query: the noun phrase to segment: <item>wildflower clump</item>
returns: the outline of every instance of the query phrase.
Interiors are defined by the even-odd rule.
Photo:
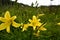
[[[35,15],[32,17],[33,18],[28,20],[29,21],[27,24],[24,24],[22,23],[22,24],[17,23],[14,20],[17,18],[16,16],[12,16],[11,18],[10,13],[9,11],[6,11],[5,15],[4,15],[4,17],[0,17],[0,20],[2,22],[2,24],[0,24],[0,31],[6,29],[7,32],[10,33],[10,25],[12,25],[13,27],[15,27],[15,28],[20,27],[21,25],[22,31],[24,31],[27,30],[28,27],[32,27],[34,31],[36,31],[36,33],[34,33],[34,35],[39,36],[40,31],[48,30],[46,28],[43,27],[46,25],[46,23],[45,24],[41,23],[41,19],[38,19],[38,17],[44,15],[44,14],[41,14],[39,16],[36,16]],[[37,31],[36,30],[37,30]]]
[[[42,29],[42,31],[47,30],[47,29],[43,27],[47,24],[46,23],[44,24],[39,21],[42,21],[35,16],[33,16],[32,19],[29,19],[29,23],[30,21],[29,26],[33,27],[33,30],[37,30],[37,36]]]

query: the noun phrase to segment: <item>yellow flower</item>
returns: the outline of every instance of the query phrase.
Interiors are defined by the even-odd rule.
[[[38,27],[42,25],[41,21],[40,23],[39,21],[41,20],[36,18],[38,17],[34,16],[33,15],[32,19],[33,20],[29,19],[30,24],[29,25],[33,27],[33,30],[35,30],[37,26],[38,26]]]
[[[35,34],[34,32],[33,35],[37,36],[37,37],[41,35],[39,35],[40,31],[48,30],[47,29],[43,27],[47,24],[46,23],[43,25],[41,24],[44,24],[40,22],[40,18],[39,20],[36,16],[33,16],[31,21],[31,19],[29,19],[30,24],[29,22],[29,26],[32,26],[34,31],[36,29],[37,30]]]
[[[16,28],[20,26],[20,24],[15,22],[14,20],[16,19],[16,16],[11,17],[9,11],[6,11],[5,15],[3,16],[5,17],[0,17],[0,21],[4,22],[0,25],[0,31],[6,29],[7,32],[10,33],[10,25],[14,26]]]
[[[23,28],[22,31],[28,30],[27,29],[29,26],[29,24],[23,24]]]

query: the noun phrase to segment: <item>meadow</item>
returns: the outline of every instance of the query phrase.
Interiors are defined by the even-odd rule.
[[[44,22],[47,23],[44,27],[48,30],[44,31],[42,31],[40,32],[40,36],[39,37],[35,37],[33,34],[33,32],[32,28],[28,28],[27,31],[22,32],[21,30],[23,29],[19,28],[15,28],[11,26],[11,31],[12,32],[8,33],[4,30],[0,31],[0,40],[60,40],[60,26],[56,24],[59,22],[60,22],[60,6],[45,6],[37,7],[33,7],[25,5],[19,4],[15,4],[11,5],[0,5],[0,16],[4,16],[5,12],[8,11],[9,11],[12,16],[15,15],[17,16],[17,19],[15,21],[18,23],[28,23],[28,19],[31,19],[33,15],[37,15],[36,16],[40,14],[46,14],[40,17],[38,18],[40,18],[42,23]],[[0,21],[0,23],[1,23],[1,22]]]

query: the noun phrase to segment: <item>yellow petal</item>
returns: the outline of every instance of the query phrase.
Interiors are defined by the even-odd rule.
[[[57,23],[57,25],[60,25],[60,23]]]
[[[12,26],[14,26],[16,28],[20,26],[20,24],[13,21]]]
[[[23,28],[22,31],[28,30],[27,29],[27,28]]]
[[[5,29],[6,27],[6,23],[2,23],[0,26],[0,31]]]
[[[8,22],[7,21],[5,18],[1,17],[0,16],[0,21],[4,22]]]
[[[32,19],[35,20],[38,18],[35,16],[34,15]]]
[[[37,29],[36,28],[36,26],[33,26],[33,30]]]
[[[32,22],[31,18],[30,20],[29,18],[29,22]]]
[[[38,29],[43,31],[48,29],[44,28],[44,26],[48,23],[46,23],[40,27],[40,28]]]
[[[31,24],[29,24],[29,26],[34,26]]]
[[[5,15],[3,16],[7,19],[11,18],[10,17],[10,15],[9,11],[6,11]]]
[[[43,24],[41,22],[37,22],[36,24],[37,26],[41,26]]]
[[[9,34],[10,32],[10,24],[12,23],[7,23],[6,26],[6,30]]]
[[[29,24],[25,24],[22,26],[24,26],[22,31],[28,30],[27,29]]]
[[[18,17],[14,16],[10,19],[14,20]]]
[[[39,18],[38,21],[41,21]]]
[[[46,23],[41,26],[44,26],[48,23]]]
[[[42,27],[41,26],[39,30],[43,30],[41,31],[48,30],[46,28]]]
[[[10,33],[10,27],[9,25],[6,29],[7,32]]]

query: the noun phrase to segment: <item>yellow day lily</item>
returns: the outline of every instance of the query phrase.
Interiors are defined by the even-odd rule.
[[[10,33],[10,25],[14,26],[16,28],[20,26],[20,24],[15,22],[14,20],[18,17],[15,16],[11,17],[9,11],[6,11],[5,15],[3,16],[5,17],[0,17],[0,21],[4,22],[0,25],[0,31],[6,29],[7,32]]]
[[[45,23],[43,26],[42,24],[44,23],[38,22],[41,20],[39,19],[35,16],[33,16],[31,21],[31,19],[29,19],[30,24],[28,25],[31,26],[32,26],[35,31],[36,27],[38,28],[36,33],[34,33],[34,35],[39,36],[39,32],[42,31],[47,30],[47,29],[43,27],[47,24]]]
[[[34,27],[33,28],[33,30],[35,30],[37,26],[38,26],[38,27],[42,25],[41,21],[40,23],[39,21],[41,20],[36,18],[38,17],[34,16],[33,15],[32,20],[30,19],[29,18],[30,26]]]

